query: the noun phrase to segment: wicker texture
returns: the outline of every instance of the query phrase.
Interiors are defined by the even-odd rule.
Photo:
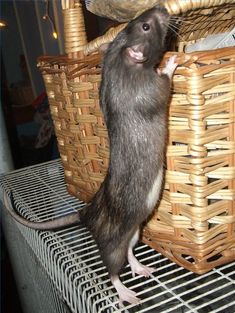
[[[235,48],[227,48],[210,51],[187,54],[181,52],[186,42],[192,42],[209,34],[230,30],[234,25],[234,1],[175,1],[167,1],[168,10],[172,13],[185,15],[180,33],[177,57],[179,64],[173,79],[173,93],[169,115],[169,133],[166,163],[167,166],[163,196],[159,207],[143,230],[143,240],[178,264],[198,273],[205,272],[217,265],[235,259],[235,131],[234,127],[235,117]],[[67,51],[68,57],[41,57],[38,63],[43,75],[49,100],[61,157],[63,163],[68,191],[84,201],[89,201],[99,187],[104,178],[108,166],[109,148],[107,132],[99,106],[100,56],[95,50],[104,42],[112,40],[117,33],[113,28],[108,34],[86,45],[84,40],[82,49]],[[71,2],[67,1],[70,7],[66,6],[65,10],[82,9],[75,1],[71,7]],[[167,53],[163,62],[173,53]],[[210,12],[211,17],[205,16]]]
[[[210,34],[214,34],[230,30],[234,28],[235,12],[235,4],[233,0],[199,0],[195,1],[187,0],[166,0],[165,6],[170,14],[179,18],[182,19],[182,24],[178,33],[179,41],[179,50],[182,51],[185,44],[203,38]],[[120,30],[127,24],[122,24],[115,28],[111,28],[105,35],[90,42],[84,47],[84,53],[87,54],[97,51],[98,47],[103,44],[112,41]]]
[[[166,182],[162,199],[158,210],[148,224],[144,232],[144,241],[163,253],[179,264],[199,273],[204,272],[217,265],[235,258],[235,208],[234,204],[235,192],[235,48],[216,50],[216,61],[214,51],[208,52],[194,53],[190,55],[190,59],[184,67],[179,67],[174,78],[174,92],[170,106],[169,129],[169,138],[167,154],[167,161]]]

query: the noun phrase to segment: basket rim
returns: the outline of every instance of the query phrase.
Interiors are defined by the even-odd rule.
[[[39,56],[37,59],[37,65],[40,70],[47,69],[52,66],[58,66],[58,72],[62,68],[68,66],[76,66],[76,71],[84,70],[85,68],[89,70],[99,65],[102,59],[102,53],[98,52],[91,53],[93,54],[86,55],[82,58],[71,58],[67,55],[47,56],[48,55]],[[231,56],[234,56],[235,46],[230,46],[232,47],[228,47],[218,48],[213,50],[193,51],[188,53],[184,52],[174,51],[168,51],[164,54],[167,58],[173,55],[177,54],[177,62],[181,65],[185,63],[189,63],[194,62],[200,59],[211,57],[215,54],[223,55],[227,56],[231,50]],[[53,70],[56,71],[56,69]]]
[[[162,5],[166,8],[170,15],[175,16],[181,16],[186,14],[191,11],[205,10],[209,10],[215,7],[222,7],[225,5],[231,5],[235,6],[234,0],[198,0],[194,1],[190,0],[169,0]],[[111,27],[104,35],[100,36],[89,42],[83,47],[83,52],[87,55],[97,50],[102,45],[113,41],[119,32],[124,29],[127,23],[122,23],[114,27]],[[141,13],[143,12],[138,12],[136,17]]]

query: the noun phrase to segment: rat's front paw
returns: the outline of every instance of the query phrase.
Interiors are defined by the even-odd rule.
[[[162,71],[162,73],[168,75],[169,78],[171,79],[175,70],[178,65],[179,64],[175,63],[176,59],[177,56],[175,55],[173,56],[171,56],[166,64],[165,68]]]

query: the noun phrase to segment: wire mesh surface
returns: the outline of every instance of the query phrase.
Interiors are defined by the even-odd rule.
[[[145,245],[139,244],[135,250],[136,257],[144,264],[156,268],[153,278],[146,278],[138,276],[132,278],[129,264],[124,268],[120,276],[125,285],[136,292],[141,301],[139,305],[127,305],[123,308],[119,308],[117,294],[111,284],[105,267],[102,262],[96,245],[87,229],[82,224],[57,231],[36,231],[17,224],[19,230],[53,284],[72,312],[86,313],[137,312],[172,312],[176,313],[193,312],[203,313],[210,312],[218,312],[235,313],[235,262],[217,268],[203,275],[198,275],[178,266]],[[85,205],[68,194],[64,182],[63,169],[59,160],[54,161],[30,167],[9,173],[0,177],[0,182],[4,190],[8,193],[13,192],[16,209],[24,216],[32,220],[42,221],[67,214],[72,211],[81,209]]]
[[[9,253],[16,283],[21,305],[24,313],[71,313],[71,311],[64,301],[64,300],[45,270],[39,263],[38,259],[31,247],[22,235],[19,229],[15,225],[15,223],[6,211],[5,209],[1,214],[4,234],[7,242],[7,249]],[[9,297],[14,298],[16,294],[12,293]],[[8,313],[3,311],[1,312]]]

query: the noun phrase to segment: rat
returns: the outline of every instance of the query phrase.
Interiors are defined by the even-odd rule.
[[[142,14],[127,25],[108,46],[104,56],[100,92],[100,105],[108,131],[110,150],[110,158],[106,176],[100,188],[91,201],[79,212],[51,221],[41,223],[26,221],[7,205],[12,214],[18,221],[29,227],[39,229],[55,229],[74,224],[80,221],[89,229],[98,246],[102,259],[108,270],[111,281],[119,296],[119,302],[139,303],[139,300],[134,292],[123,285],[119,277],[120,271],[127,259],[130,265],[133,276],[137,274],[150,277],[155,269],[142,265],[134,256],[133,249],[139,238],[140,228],[152,213],[159,199],[162,187],[166,143],[168,104],[170,96],[172,76],[177,66],[175,55],[171,57],[164,68],[160,71],[159,66],[165,51],[166,43],[165,43],[170,17],[165,8],[160,6],[155,6]]]

